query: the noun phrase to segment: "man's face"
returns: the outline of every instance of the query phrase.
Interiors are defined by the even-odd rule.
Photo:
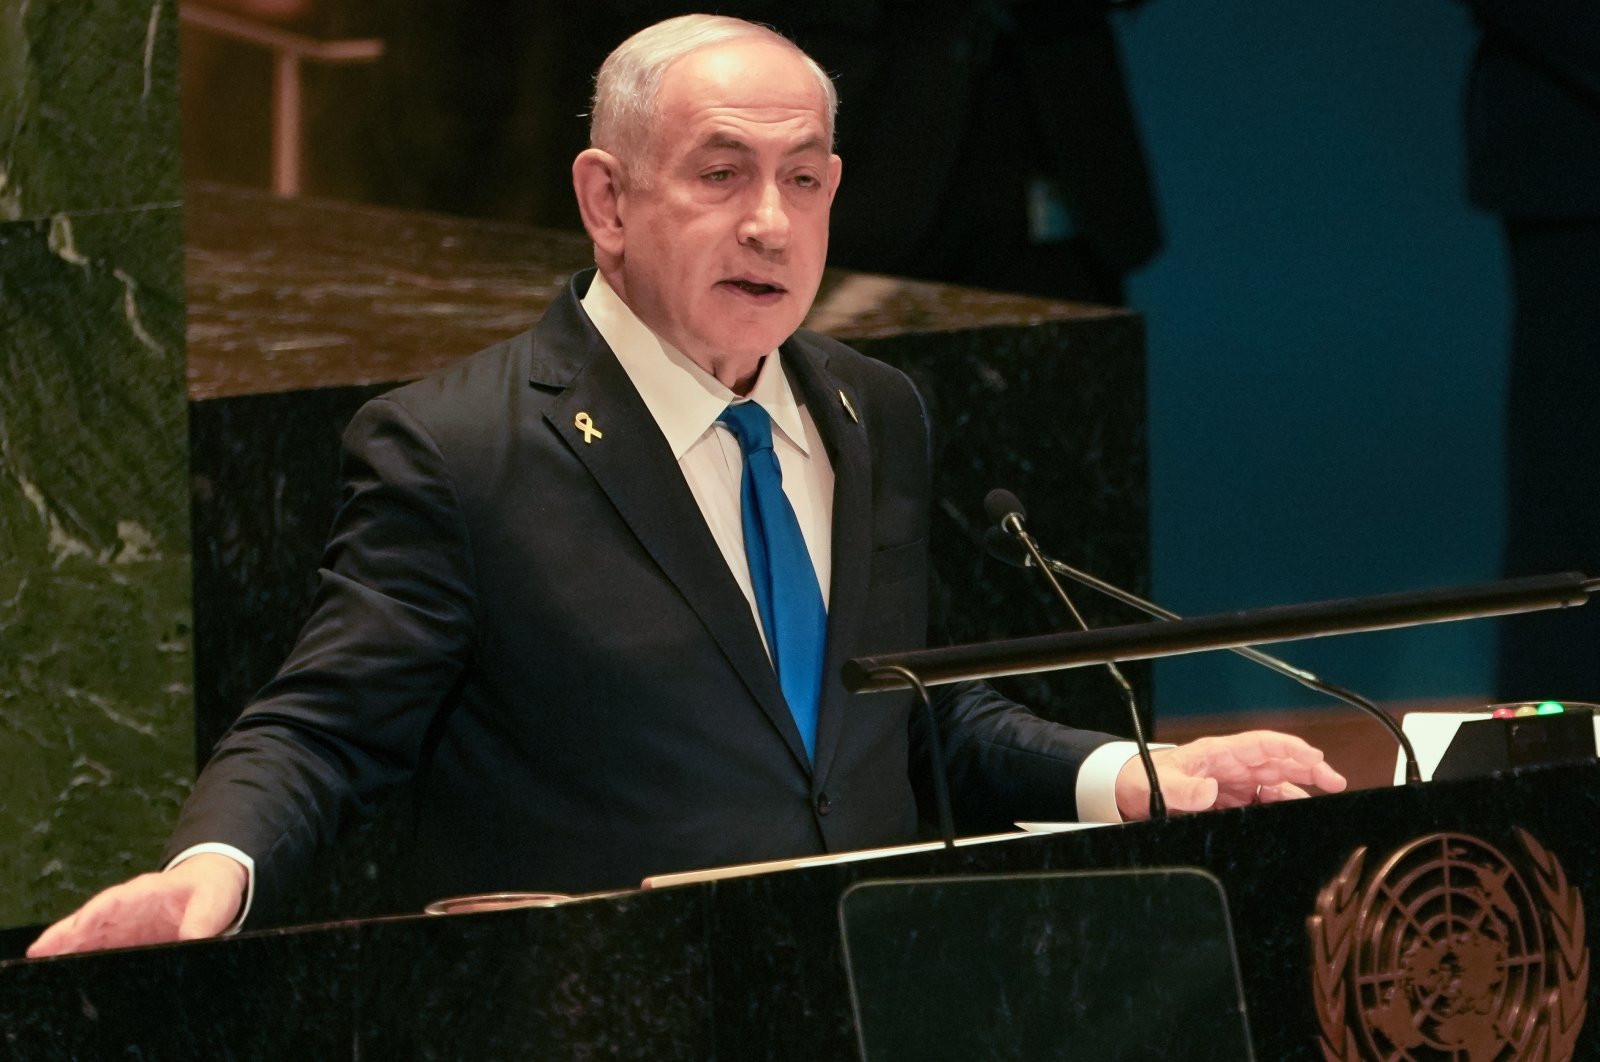
[[[617,197],[623,243],[619,290],[627,304],[656,333],[726,383],[751,380],[761,358],[796,330],[812,304],[825,263],[830,208],[841,170],[838,157],[831,155],[823,92],[801,58],[790,49],[767,41],[741,41],[697,50],[669,67],[659,89],[659,120],[636,176]]]

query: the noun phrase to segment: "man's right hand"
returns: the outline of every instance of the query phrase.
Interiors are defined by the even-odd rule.
[[[163,872],[144,874],[100,892],[69,916],[49,927],[27,951],[29,959],[77,952],[206,938],[220,934],[230,926],[241,908],[248,879],[245,867],[234,859],[215,853],[199,853]]]

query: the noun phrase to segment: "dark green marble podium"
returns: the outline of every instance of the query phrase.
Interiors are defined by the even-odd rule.
[[[1584,1019],[1597,1003],[1590,958],[1600,940],[1600,921],[1588,916],[1600,891],[1600,765],[1527,770],[1507,777],[1375,790],[1194,816],[587,899],[558,908],[346,922],[200,943],[0,966],[0,1032],[12,1057],[34,1060],[85,1058],[550,1059],[844,1060],[858,1057],[839,926],[839,899],[860,881],[1176,866],[1209,870],[1225,890],[1255,1058],[1277,1062],[1347,1059],[1597,1058],[1600,1038]],[[1153,1006],[1191,996],[1180,937],[1139,993]],[[981,956],[967,959],[971,979],[1029,979],[1030,970]],[[1065,935],[1096,923],[1101,910],[1058,910],[1042,928]],[[1393,1040],[1415,1033],[1420,1042],[1402,1054]],[[1448,1043],[1476,1034],[1472,1053]],[[1122,971],[1084,969],[1086,981]]]

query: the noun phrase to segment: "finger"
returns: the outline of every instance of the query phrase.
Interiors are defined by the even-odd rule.
[[[1341,792],[1347,785],[1345,778],[1325,762],[1307,764],[1296,761],[1271,760],[1249,769],[1248,774],[1251,781],[1260,786],[1266,786],[1291,783],[1301,786],[1312,786],[1328,792]]]
[[[1309,797],[1308,791],[1288,782],[1282,784],[1261,787],[1257,792],[1256,799],[1258,803],[1267,804]]]
[[[93,899],[82,909],[78,930],[72,941],[72,950],[76,952],[143,945],[171,940],[176,921],[176,912],[173,906],[152,890],[147,882],[141,878],[106,891]]]
[[[1307,766],[1322,762],[1325,757],[1321,750],[1297,736],[1276,731],[1259,730],[1239,733],[1225,739],[1236,757],[1243,763],[1254,766],[1273,761],[1291,762]]]
[[[175,939],[180,914],[189,897],[189,889],[180,882],[169,882],[160,875],[145,874],[105,890],[90,899],[78,910],[52,927],[28,950],[31,958],[164,942]]]
[[[1244,792],[1223,790],[1219,792],[1218,798],[1213,806],[1214,810],[1225,810],[1247,806],[1254,803],[1254,791]]]
[[[1268,731],[1254,731],[1202,738],[1174,750],[1186,770],[1190,773],[1218,778],[1225,785],[1234,783],[1255,785],[1262,779],[1257,777],[1258,770],[1265,765],[1281,762],[1292,762],[1294,752],[1305,753],[1292,743],[1283,745],[1275,739],[1284,736]]]
[[[1314,768],[1311,783],[1319,789],[1325,792],[1335,793],[1344,791],[1348,785],[1348,780],[1339,772],[1324,761]]]
[[[75,912],[50,927],[29,950],[29,957],[42,957],[78,953],[104,947],[107,923],[116,924],[120,907],[115,890],[107,890],[93,897]]]
[[[89,951],[103,946],[99,942],[105,935],[102,923],[108,916],[108,904],[98,895],[76,911],[49,927],[26,952],[29,958],[49,957]]]
[[[63,954],[72,949],[67,946],[75,931],[79,912],[75,912],[48,927],[26,951],[27,958],[40,958]]]
[[[1260,785],[1269,785],[1290,782],[1303,786],[1309,785],[1328,792],[1340,792],[1349,785],[1345,777],[1327,763],[1322,751],[1296,736],[1272,731],[1254,731],[1232,736],[1238,743],[1230,743],[1230,748],[1247,773]]]
[[[1183,771],[1190,776],[1212,778],[1217,784],[1221,807],[1231,807],[1252,802],[1256,787],[1264,783],[1273,784],[1286,780],[1274,765],[1248,765],[1235,758],[1225,749],[1211,749],[1198,757],[1184,759],[1181,763]]]

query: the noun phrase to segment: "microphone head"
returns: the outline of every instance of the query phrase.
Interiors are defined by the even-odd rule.
[[[1009,517],[1014,515],[1019,522],[1026,519],[1025,511],[1019,499],[1011,492],[1003,488],[995,488],[986,495],[984,502],[985,513],[990,522],[997,525],[1003,525]]]
[[[1025,547],[1017,538],[996,526],[991,526],[985,532],[982,542],[983,547],[990,556],[1004,563],[1018,567],[1027,567],[1032,563]]]

